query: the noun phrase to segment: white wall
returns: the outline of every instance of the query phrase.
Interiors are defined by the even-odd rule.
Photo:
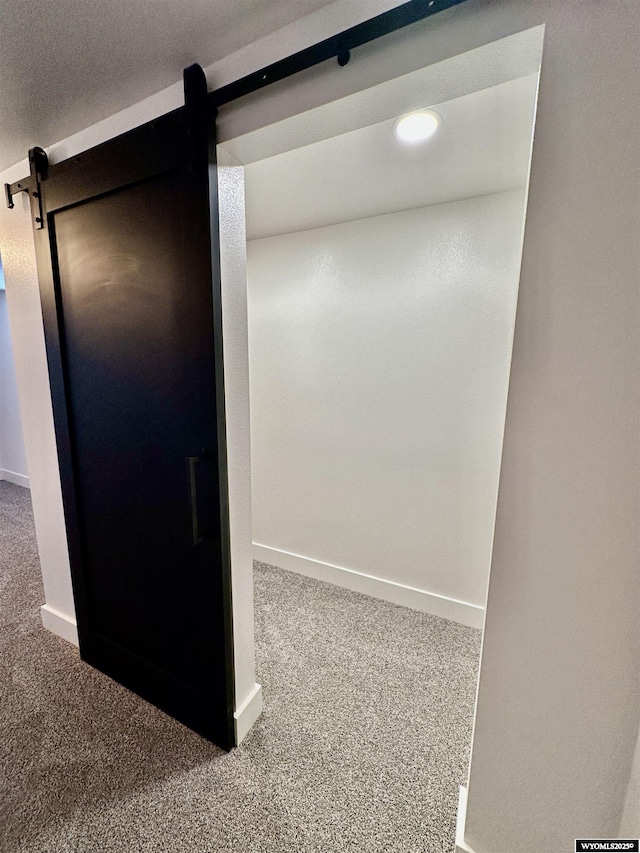
[[[4,267],[7,299],[25,448],[27,457],[33,510],[46,604],[42,613],[44,625],[77,645],[77,635],[62,503],[46,356],[30,214],[26,196],[22,194],[16,198],[15,208],[11,210],[0,204],[0,250]],[[1,174],[0,182],[14,182],[29,173],[28,164],[21,163]]]
[[[0,289],[0,479],[4,479],[28,488],[29,483],[21,424],[17,388],[5,291]],[[3,272],[0,267],[0,280]]]
[[[620,835],[624,838],[630,838],[640,836],[640,730],[639,732],[632,768],[626,795],[624,808],[620,828]]]
[[[479,3],[474,21],[482,27],[513,26],[533,17],[547,22],[531,174],[520,289],[468,799],[466,839],[477,853],[507,850],[517,853],[570,849],[575,837],[610,837],[618,834],[640,720],[639,558],[639,392],[638,235],[640,231],[640,185],[636,163],[640,144],[638,53],[640,49],[640,6],[636,3],[531,3],[525,16],[522,3],[497,4],[495,17]]]
[[[251,475],[247,461],[250,456],[250,422],[249,399],[246,264],[246,251],[244,209],[244,176],[241,167],[219,167],[218,180],[220,204],[226,213],[220,224],[221,284],[224,348],[225,414],[226,419],[231,563],[236,706],[235,715],[236,744],[240,743],[262,711],[261,687],[255,683],[252,543],[251,538]]]
[[[460,621],[481,626],[489,571],[521,248],[524,190],[516,190],[248,242],[248,260],[254,541],[264,547],[256,552],[260,557],[348,585]],[[363,573],[411,590],[369,582]],[[314,561],[293,563],[291,553]],[[339,573],[339,566],[360,577]]]
[[[470,0],[424,23],[356,51],[346,69],[331,62],[220,111],[221,135],[227,139],[342,95],[533,26],[547,25],[506,425],[497,522],[469,790],[466,838],[477,853],[532,852],[569,849],[576,834],[615,835],[619,827],[640,723],[638,524],[639,351],[637,281],[640,193],[636,172],[640,147],[640,80],[637,74],[640,7],[634,0],[590,4],[577,0]],[[73,613],[29,217],[19,209],[10,212],[0,205],[0,247],[5,265],[17,377],[46,595],[64,594],[65,613]],[[208,70],[210,84],[221,85],[372,15],[371,0],[342,0],[237,53]],[[181,91],[178,85],[52,148],[55,157],[68,156],[180,104]],[[26,161],[0,175],[1,182],[17,180],[29,172]],[[398,3],[378,0],[376,11]]]

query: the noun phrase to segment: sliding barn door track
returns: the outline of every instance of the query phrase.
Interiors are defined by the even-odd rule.
[[[213,91],[207,97],[213,116],[218,108],[259,90],[333,58],[337,59],[339,65],[344,66],[350,61],[351,50],[467,1],[463,0],[412,0],[352,27]],[[34,148],[29,151],[31,174],[20,181],[5,185],[6,202],[9,209],[14,207],[14,196],[22,192],[39,194],[39,176],[46,167],[46,155],[42,149]],[[43,226],[36,215],[34,225],[37,229]]]

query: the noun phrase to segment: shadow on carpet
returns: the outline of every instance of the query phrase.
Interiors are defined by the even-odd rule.
[[[433,853],[452,852],[458,787],[466,775],[481,632],[257,563],[255,569],[257,678],[264,685],[265,713],[240,747],[226,754],[81,661],[75,648],[42,629],[38,608],[44,600],[28,490],[0,481],[0,842],[5,853],[130,853],[228,853],[298,851],[387,851]]]

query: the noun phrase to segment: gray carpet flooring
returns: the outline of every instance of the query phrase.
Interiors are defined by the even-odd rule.
[[[401,853],[452,853],[458,785],[465,779],[481,632],[256,563],[256,630],[258,679],[263,685],[266,710],[242,746],[227,755],[79,660],[77,649],[42,629],[38,611],[43,595],[28,491],[0,481],[0,850],[15,853],[246,853],[293,851],[397,851]]]

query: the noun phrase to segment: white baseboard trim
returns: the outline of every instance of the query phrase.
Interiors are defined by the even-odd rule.
[[[79,645],[76,620],[64,615],[46,604],[40,607],[41,617],[42,623],[44,628],[61,637],[76,646]]]
[[[342,567],[326,563],[260,544],[253,543],[253,559],[320,580],[331,583],[393,603],[463,624],[470,627],[482,629],[484,620],[484,608],[446,596],[411,587]]]
[[[4,480],[25,488],[30,488],[30,482],[28,476],[24,475],[5,469],[0,469],[0,480]]]
[[[466,817],[467,799],[467,787],[459,785],[459,795],[456,825],[455,848],[455,853],[475,853],[466,843],[464,839]]]
[[[237,747],[241,742],[248,733],[262,712],[262,686],[256,683],[253,689],[249,695],[239,707],[234,714],[235,741]]]

